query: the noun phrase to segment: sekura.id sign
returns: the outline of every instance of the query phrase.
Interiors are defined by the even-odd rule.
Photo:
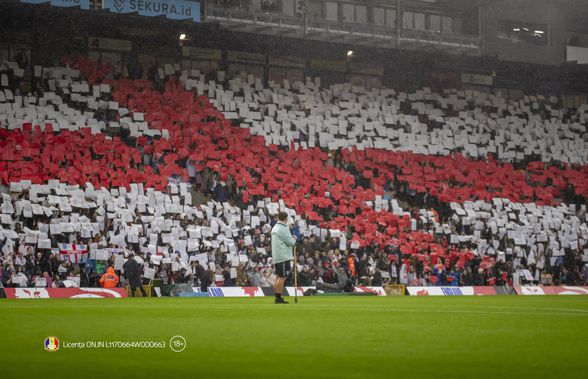
[[[200,3],[196,1],[170,0],[103,0],[103,9],[107,9],[111,12],[118,13],[137,13],[143,16],[164,16],[170,19],[180,20],[191,19],[195,21],[200,21]]]

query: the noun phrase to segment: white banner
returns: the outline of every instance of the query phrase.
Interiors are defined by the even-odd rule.
[[[489,75],[472,74],[468,73],[462,73],[461,75],[461,79],[462,83],[473,84],[477,85],[492,86],[493,82],[493,77]]]
[[[266,288],[256,287],[208,287],[208,295],[212,297],[254,297],[273,296],[271,289]],[[387,296],[383,288],[384,287],[367,287],[359,286],[354,288],[356,293],[374,293],[380,296]],[[315,287],[297,287],[297,296],[303,296],[305,291],[309,289],[315,289]],[[285,289],[289,297],[290,296],[295,296],[295,287],[286,287]],[[200,288],[196,287],[192,287],[195,292],[200,292]]]

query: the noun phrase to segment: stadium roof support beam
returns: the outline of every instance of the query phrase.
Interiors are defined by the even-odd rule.
[[[401,7],[401,2],[400,0],[396,0],[396,48],[398,49],[400,48],[401,22],[401,10],[400,5]]]
[[[397,12],[395,29],[391,30],[374,24],[360,24],[336,22],[323,19],[310,19],[306,16],[302,17],[280,15],[235,9],[221,8],[207,4],[206,13],[208,22],[217,22],[235,31],[303,39],[347,43],[363,46],[378,47],[392,49],[413,49],[417,47],[427,48],[431,45],[437,45],[438,51],[446,51],[450,53],[455,53],[457,49],[467,51],[469,55],[480,55],[480,41],[478,37],[474,37],[462,35],[448,35],[427,30],[411,30],[402,28],[401,12]],[[400,0],[393,0],[399,10],[405,2]]]

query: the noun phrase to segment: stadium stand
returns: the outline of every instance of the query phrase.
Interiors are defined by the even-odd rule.
[[[369,91],[346,84],[322,88],[319,79],[264,85],[247,73],[228,80],[207,78],[196,70],[182,71],[171,65],[159,68],[160,84],[146,80],[108,79],[110,68],[83,57],[63,59],[64,67],[35,67],[34,94],[23,96],[17,90],[21,70],[15,62],[4,65],[0,103],[0,175],[2,183],[2,285],[7,286],[31,286],[46,272],[53,273],[57,284],[93,286],[108,264],[118,269],[128,251],[136,251],[145,263],[145,278],[175,282],[182,267],[195,272],[196,261],[212,271],[217,286],[272,284],[268,232],[278,211],[287,211],[293,222],[293,233],[299,235],[299,261],[306,283],[333,280],[331,268],[339,264],[353,266],[358,284],[379,285],[386,282],[416,285],[516,285],[527,282],[554,284],[586,283],[584,248],[588,239],[585,200],[588,190],[585,132],[586,106],[572,111],[557,108],[557,99],[531,95],[517,102],[469,91],[448,90],[439,95],[426,88],[411,94],[387,89]]]

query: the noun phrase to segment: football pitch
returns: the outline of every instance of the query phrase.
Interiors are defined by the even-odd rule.
[[[272,298],[201,298],[0,300],[0,377],[5,378],[75,377],[92,378],[425,378],[551,378],[562,375],[568,378],[585,378],[588,371],[588,298],[579,296],[500,296],[492,297],[301,297],[299,304],[275,305]],[[58,352],[45,351],[45,338],[55,336],[60,344]],[[174,344],[179,353],[170,349],[170,338],[180,335],[187,344]],[[123,346],[134,341],[144,341],[144,346]],[[101,347],[100,343],[120,344]]]

